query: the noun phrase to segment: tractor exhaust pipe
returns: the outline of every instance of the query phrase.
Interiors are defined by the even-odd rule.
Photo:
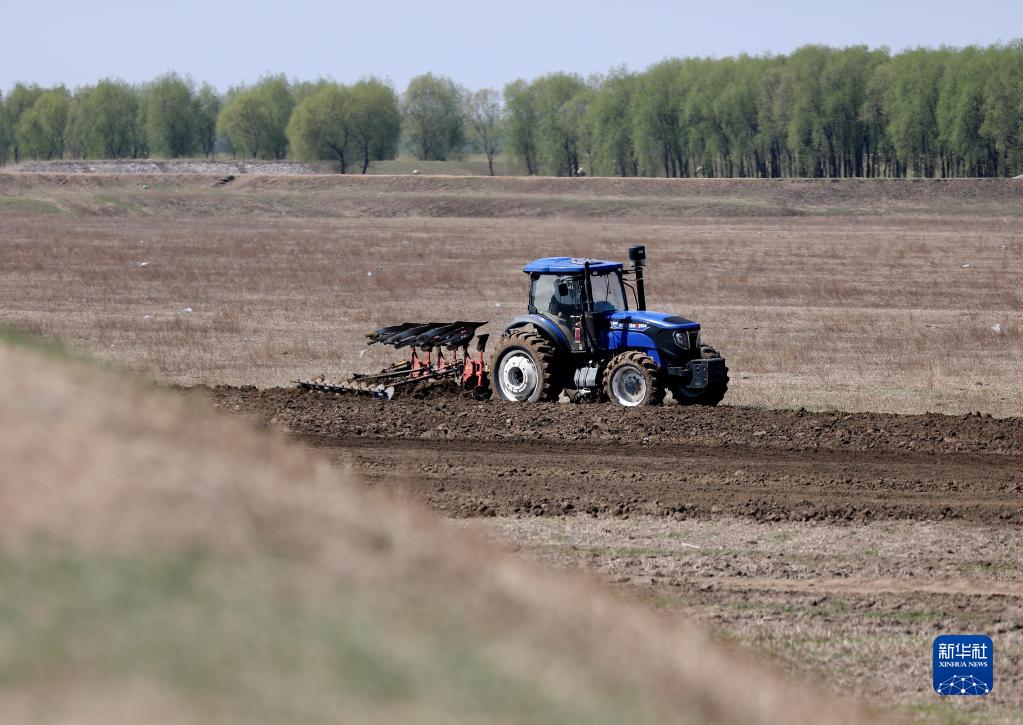
[[[641,311],[646,310],[645,289],[645,283],[643,273],[643,268],[646,258],[645,245],[633,245],[629,247],[629,258],[633,265],[633,270],[635,277],[637,304],[637,308]]]

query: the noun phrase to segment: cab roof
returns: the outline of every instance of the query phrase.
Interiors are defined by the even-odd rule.
[[[607,273],[622,269],[624,265],[620,262],[587,258],[575,258],[562,256],[536,259],[526,265],[522,270],[527,273],[552,274],[581,274],[584,270],[584,264],[589,261],[591,273]]]

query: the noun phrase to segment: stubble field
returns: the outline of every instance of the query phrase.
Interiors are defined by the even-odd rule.
[[[353,468],[368,482],[418,499],[530,557],[587,572],[668,617],[715,622],[727,638],[770,653],[789,670],[822,676],[836,692],[880,692],[881,701],[925,714],[1018,717],[1023,707],[1023,579],[1021,573],[1023,410],[1023,184],[1012,180],[787,182],[573,179],[244,176],[218,187],[209,176],[0,174],[0,322],[69,342],[75,349],[174,384],[225,386],[206,393],[222,408],[288,431],[317,455]],[[734,371],[725,409],[691,412],[673,405],[643,414],[599,406],[547,405],[524,411],[490,402],[430,400],[391,404],[307,396],[276,387],[299,377],[375,369],[391,358],[361,344],[372,327],[418,318],[492,320],[491,332],[524,307],[526,260],[559,253],[618,258],[636,241],[649,247],[649,305],[697,318]],[[930,640],[938,633],[988,632],[1000,650],[996,692],[979,703],[940,703],[929,689]],[[897,667],[875,670],[878,649]]]

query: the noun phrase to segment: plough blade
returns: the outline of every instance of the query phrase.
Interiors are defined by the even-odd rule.
[[[378,343],[398,348],[409,346],[427,350],[430,346],[442,346],[448,349],[455,349],[467,344],[475,335],[476,330],[487,322],[457,321],[450,323],[434,322],[426,323],[407,322],[397,325],[380,328],[367,335],[370,344]]]
[[[467,390],[487,390],[490,376],[483,357],[488,336],[484,334],[477,337],[474,355],[470,355],[468,348],[478,329],[488,323],[469,321],[450,322],[408,322],[379,328],[366,336],[369,344],[382,344],[396,349],[407,348],[411,350],[410,359],[395,364],[378,373],[356,374],[343,382],[328,382],[323,379],[296,381],[296,385],[306,390],[330,393],[343,393],[363,395],[389,400],[402,391],[451,382]]]

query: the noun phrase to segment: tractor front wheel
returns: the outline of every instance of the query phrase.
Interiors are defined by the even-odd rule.
[[[557,401],[563,388],[556,376],[554,348],[548,340],[535,332],[524,330],[513,330],[501,339],[494,354],[491,375],[494,394],[498,399],[513,402]]]
[[[625,407],[661,404],[665,395],[665,391],[658,368],[650,356],[638,351],[630,351],[619,354],[609,362],[605,376],[605,393],[612,402]]]

